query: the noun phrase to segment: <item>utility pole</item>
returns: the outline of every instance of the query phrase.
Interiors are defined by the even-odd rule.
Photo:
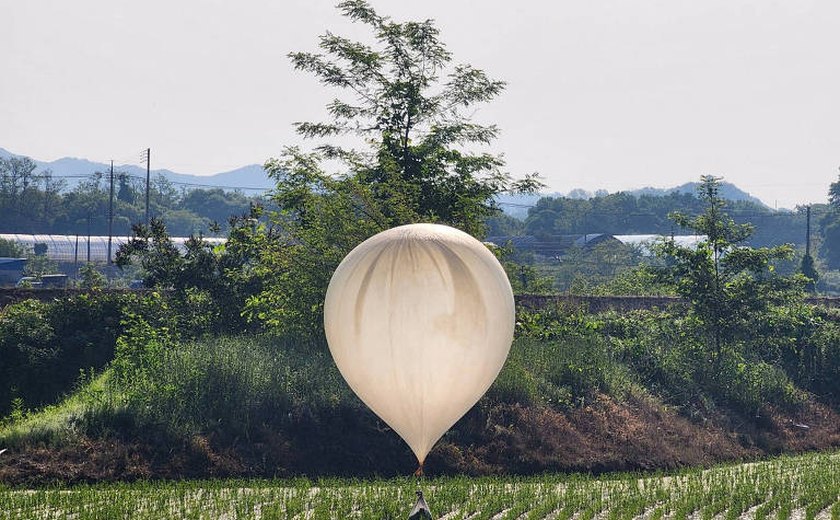
[[[145,197],[145,222],[148,226],[149,220],[149,213],[150,191],[150,148],[147,148],[146,153],[146,174]]]
[[[107,264],[111,264],[112,254],[112,228],[114,212],[113,208],[114,200],[114,177],[113,160],[111,160],[110,171],[110,192],[108,218],[108,237],[107,260]]]
[[[45,171],[43,176],[44,180],[44,202],[43,221],[46,226],[48,222],[50,191],[50,175],[49,171]]]
[[[92,216],[89,209],[87,217],[87,263],[89,264],[91,260],[91,222]]]
[[[806,251],[805,255],[810,257],[811,235],[810,223],[811,221],[811,205],[806,206]]]

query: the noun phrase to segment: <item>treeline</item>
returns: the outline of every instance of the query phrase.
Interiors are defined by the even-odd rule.
[[[105,235],[108,231],[110,184],[107,172],[95,172],[68,191],[66,181],[56,177],[48,170],[41,172],[30,158],[0,158],[0,233],[79,234]],[[701,201],[692,194],[675,192],[663,195],[635,195],[625,192],[611,193],[600,192],[593,198],[546,197],[539,199],[524,221],[501,213],[487,219],[487,234],[492,236],[531,235],[544,239],[564,235],[596,233],[619,234],[670,234],[677,231],[669,215],[677,211],[695,215],[702,211]],[[180,189],[160,174],[151,180],[148,213],[163,220],[170,234],[175,236],[222,233],[229,229],[230,216],[247,214],[251,203],[264,203],[264,198],[218,188],[198,189]],[[806,207],[777,211],[752,201],[728,201],[727,212],[737,223],[751,223],[755,228],[749,244],[758,247],[789,243],[804,249],[806,233]],[[115,172],[113,234],[130,235],[132,225],[145,220],[145,182],[124,173]],[[817,204],[811,206],[813,243],[830,269],[840,269],[840,202]]]
[[[68,191],[65,180],[55,177],[51,171],[38,171],[36,163],[28,158],[13,157],[8,159],[0,159],[0,215],[0,233],[104,235],[108,233],[108,222],[110,198],[110,181],[108,172],[95,172]],[[249,206],[259,198],[218,188],[204,189],[178,189],[161,174],[150,180],[149,214],[164,219],[172,235],[185,236],[195,233],[221,232],[227,229],[229,216],[248,213]],[[113,234],[129,235],[132,225],[145,220],[145,182],[120,172],[114,172]]]
[[[667,235],[681,232],[669,216],[676,212],[695,215],[703,211],[703,202],[691,193],[672,193],[660,196],[648,195],[638,196],[625,192],[603,194],[587,199],[560,197],[545,197],[538,200],[534,207],[530,208],[526,219],[521,220],[505,215],[498,215],[488,219],[488,235],[496,236],[532,235],[544,241],[565,235],[576,235],[602,233],[617,235],[626,234],[656,234]],[[746,242],[753,247],[766,247],[792,243],[797,249],[805,250],[808,206],[799,206],[794,211],[785,210],[777,211],[751,201],[726,201],[726,211],[735,223],[752,225],[753,233]],[[829,204],[811,204],[811,247],[823,269],[840,270],[840,179],[828,186]]]
[[[527,218],[523,221],[501,217],[491,221],[490,235],[524,234],[544,238],[561,235],[597,233],[618,234],[658,234],[667,235],[678,231],[669,215],[677,211],[692,214],[699,214],[703,209],[701,201],[693,194],[672,192],[664,195],[634,195],[623,191],[610,194],[601,194],[588,199],[561,197],[542,197],[528,212]],[[727,213],[738,223],[753,223],[755,230],[749,244],[756,246],[778,245],[784,242],[804,246],[805,239],[806,217],[804,206],[791,211],[777,211],[752,201],[727,201]],[[812,206],[812,224],[815,230],[819,228],[818,221],[830,210],[825,204]]]

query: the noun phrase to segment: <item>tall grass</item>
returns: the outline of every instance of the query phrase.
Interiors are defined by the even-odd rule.
[[[580,405],[599,391],[620,398],[634,387],[636,379],[626,366],[617,359],[612,348],[603,338],[595,336],[575,336],[544,339],[526,336],[517,339],[512,346],[509,357],[502,371],[488,393],[488,400],[496,402],[521,403],[527,405],[543,405],[564,408]]]
[[[205,338],[201,340],[177,341],[165,328],[154,328],[141,319],[135,319],[117,342],[115,359],[101,376],[84,380],[75,393],[60,404],[21,420],[13,421],[0,431],[0,441],[9,444],[22,442],[29,431],[31,439],[46,442],[70,439],[81,430],[107,431],[109,410],[124,425],[126,413],[130,416],[129,426],[154,425],[176,435],[217,432],[229,436],[246,438],[263,425],[279,426],[292,414],[326,416],[341,408],[357,409],[362,407],[340,376],[323,341],[304,341],[267,335]],[[631,386],[632,378],[626,367],[617,361],[608,345],[600,338],[589,336],[566,339],[523,337],[514,342],[508,362],[486,398],[490,402],[505,402],[566,407],[575,406],[597,391],[619,395]]]
[[[75,392],[57,404],[48,406],[36,412],[26,412],[7,418],[0,423],[0,447],[13,448],[26,444],[45,445],[57,447],[73,442],[82,434],[100,433],[120,417],[128,414],[126,398],[112,382],[112,372],[107,371],[98,375],[90,375],[80,378]]]
[[[138,422],[161,427],[171,434],[219,433],[235,437],[248,437],[257,429],[267,424],[277,426],[291,415],[301,411],[328,411],[339,406],[359,406],[334,365],[323,342],[298,340],[267,335],[206,338],[202,340],[177,342],[164,330],[154,329],[139,320],[130,329],[130,334],[118,340],[116,358],[111,367],[114,385],[126,396],[126,403],[135,414]]]

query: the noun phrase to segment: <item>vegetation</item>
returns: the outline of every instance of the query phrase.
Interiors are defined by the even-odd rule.
[[[0,233],[104,235],[108,233],[108,215],[110,188],[106,173],[94,172],[72,189],[67,189],[64,180],[55,178],[50,171],[37,171],[37,165],[30,159],[14,157],[0,160],[0,213],[4,214],[0,226]],[[177,236],[188,236],[195,233],[226,229],[229,216],[246,213],[250,204],[258,199],[237,192],[227,191],[218,188],[179,190],[159,174],[150,185],[150,213],[165,219],[170,230]],[[129,235],[132,223],[143,221],[145,216],[145,188],[139,180],[116,171],[113,232],[118,235]]]
[[[116,340],[125,332],[124,319],[133,314],[141,314],[157,327],[168,323],[170,308],[167,302],[157,294],[144,295],[95,293],[61,298],[49,303],[33,300],[28,300],[7,306],[0,311],[0,385],[0,414],[5,415],[12,409],[36,408],[54,402],[61,396],[72,389],[81,372],[101,370],[113,359]]]
[[[726,349],[734,349],[754,335],[750,324],[762,321],[762,316],[771,307],[795,302],[801,296],[806,280],[798,276],[774,276],[774,261],[791,259],[794,251],[787,245],[770,248],[752,248],[739,246],[752,233],[752,227],[746,224],[738,225],[723,213],[724,201],[718,196],[719,178],[703,177],[700,190],[700,197],[705,205],[703,213],[693,218],[679,213],[673,216],[677,224],[707,238],[695,247],[679,246],[672,240],[665,240],[659,252],[669,260],[665,275],[673,277],[678,293],[691,302],[692,315],[703,327],[710,344],[708,350],[711,356],[713,370],[717,371]]]
[[[323,143],[310,153],[292,148],[265,166],[278,183],[267,208],[254,203],[228,222],[228,241],[213,247],[196,234],[181,253],[172,243],[166,217],[133,227],[133,239],[118,251],[117,265],[138,267],[150,292],[135,294],[102,293],[94,270],[84,268],[89,294],[47,302],[25,301],[0,309],[0,414],[0,448],[20,463],[0,466],[0,477],[15,482],[196,475],[400,475],[412,461],[407,447],[352,395],[330,360],[323,336],[322,302],[332,271],[349,250],[379,230],[416,221],[443,222],[483,237],[486,225],[513,228],[492,201],[501,191],[534,189],[533,176],[518,182],[504,173],[501,158],[474,150],[495,138],[497,129],[472,122],[464,114],[501,93],[503,84],[468,66],[454,66],[432,22],[393,22],[359,0],[338,4],[343,14],[372,32],[372,46],[327,33],[320,40],[322,54],[292,53],[293,65],[351,97],[328,104],[329,122],[297,124],[302,136],[362,138],[367,147],[357,150]],[[562,283],[569,291],[608,294],[678,294],[683,305],[635,312],[591,314],[557,306],[518,310],[516,339],[507,363],[489,393],[442,440],[426,465],[434,472],[478,474],[664,468],[837,445],[840,396],[840,313],[803,304],[805,277],[797,273],[790,246],[754,247],[746,243],[752,229],[726,215],[715,177],[705,177],[698,198],[670,196],[684,211],[671,216],[675,224],[706,237],[695,249],[667,240],[650,252],[606,243],[569,249],[552,272],[543,271],[533,258],[500,243],[496,249],[518,293],[551,293]],[[535,233],[564,232],[599,215],[618,215],[628,207],[662,202],[609,195],[583,202],[542,200],[524,225]],[[670,506],[661,489],[652,503],[647,487],[620,491],[630,509],[682,515],[701,507],[684,495]],[[88,474],[64,474],[38,458],[86,449],[101,467]],[[606,484],[598,484],[601,495],[568,495],[566,504],[587,498],[580,516],[591,517],[603,511]],[[779,512],[787,499],[735,492],[735,507],[748,508],[768,499]],[[700,478],[700,485],[722,492],[700,509],[709,518],[725,510],[725,492]],[[546,503],[513,502],[506,514],[516,518],[531,507],[544,512],[555,506],[544,493]],[[138,205],[127,186],[119,199],[128,207]],[[100,202],[75,190],[69,200]],[[202,207],[196,196],[183,196],[180,201]],[[505,505],[478,505],[483,514]],[[329,164],[342,165],[337,175],[326,171]],[[602,221],[605,232],[619,221]],[[39,468],[35,475],[19,468]]]
[[[24,253],[25,253],[22,247],[21,247],[16,243],[10,240],[0,239],[0,257],[4,257],[17,258],[23,257]]]
[[[525,473],[562,469],[592,470],[596,468],[633,469],[708,461],[688,445],[708,443],[715,456],[752,456],[774,452],[780,444],[801,442],[780,434],[794,419],[810,424],[805,446],[830,446],[836,443],[836,413],[824,409],[822,419],[807,411],[822,402],[835,405],[840,401],[840,316],[803,306],[795,312],[780,308],[753,342],[744,346],[739,356],[725,356],[712,373],[700,323],[677,310],[591,315],[570,308],[519,313],[518,336],[504,369],[485,397],[444,439],[427,466],[434,472],[485,474],[499,471]],[[413,461],[407,447],[353,396],[331,362],[324,342],[282,338],[271,335],[193,339],[177,336],[177,324],[161,319],[155,327],[138,315],[128,315],[116,344],[115,357],[102,377],[85,376],[70,399],[43,412],[27,412],[22,403],[14,405],[6,427],[0,430],[0,445],[19,451],[35,443],[55,447],[91,440],[125,439],[177,449],[190,439],[210,439],[213,447],[232,460],[225,474],[375,475],[404,473]],[[628,453],[616,459],[610,450],[582,458],[566,455],[553,439],[569,425],[564,416],[578,417],[577,444],[602,443],[609,430],[621,427],[624,406],[648,411],[651,427],[685,432],[685,438],[647,439],[617,449]],[[724,423],[737,417],[743,429],[738,443],[710,437],[699,425]],[[618,423],[596,427],[590,422],[601,413],[614,414]],[[679,415],[698,424],[680,423]],[[496,460],[494,452],[508,454]]]
[[[832,269],[840,269],[840,177],[838,180],[831,184],[829,188],[829,210],[820,221],[820,225],[823,237],[821,252],[825,260],[828,267]]]
[[[495,126],[479,125],[465,115],[499,95],[505,84],[468,65],[451,65],[452,57],[438,38],[438,30],[431,21],[399,23],[379,14],[363,0],[352,0],[339,3],[342,14],[372,32],[373,46],[329,33],[320,36],[321,54],[298,52],[289,55],[296,68],[313,74],[323,84],[341,91],[348,99],[336,99],[327,106],[330,121],[322,123],[297,122],[297,132],[307,139],[346,136],[363,140],[365,149],[354,149],[323,142],[311,154],[289,147],[280,159],[266,162],[266,170],[278,183],[272,199],[279,209],[268,216],[272,225],[262,229],[266,237],[258,251],[257,269],[265,281],[263,289],[248,300],[247,314],[279,330],[309,335],[320,333],[323,296],[331,276],[341,259],[354,247],[373,234],[398,225],[419,222],[441,222],[480,236],[484,232],[485,218],[499,212],[492,197],[504,191],[528,191],[540,186],[534,176],[516,181],[502,171],[503,162],[499,156],[471,151],[477,146],[490,144],[499,132]],[[337,161],[342,167],[337,175],[330,175],[324,168],[325,161]]]
[[[436,517],[459,518],[632,518],[646,513],[652,518],[738,518],[747,513],[756,518],[840,518],[840,479],[837,453],[780,458],[756,464],[722,466],[702,471],[698,469],[662,475],[616,474],[597,478],[579,475],[549,475],[532,478],[481,478],[449,477],[418,481],[404,478],[389,480],[225,480],[173,482],[140,482],[130,484],[79,486],[68,489],[10,490],[0,492],[0,518],[71,516],[75,518],[218,518],[222,517],[251,518],[404,518],[414,501],[414,490],[421,486]]]
[[[670,235],[680,230],[668,216],[674,212],[695,215],[704,210],[704,200],[691,193],[671,193],[659,196],[649,195],[636,196],[625,192],[617,192],[584,199],[565,197],[546,197],[539,200],[534,207],[529,209],[527,219],[517,227],[516,222],[505,222],[506,228],[496,228],[507,232],[494,234],[529,234],[544,240],[565,236],[600,233],[617,234],[651,234]],[[736,223],[752,223],[755,231],[746,243],[756,247],[780,245],[785,243],[804,245],[806,220],[805,208],[798,208],[794,211],[775,211],[760,204],[747,201],[728,201],[728,212]],[[812,207],[813,215],[820,215],[826,211],[825,206]]]

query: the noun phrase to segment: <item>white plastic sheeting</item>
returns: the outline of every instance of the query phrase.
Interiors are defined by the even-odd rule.
[[[638,234],[634,235],[615,235],[612,237],[626,245],[638,247],[642,254],[650,256],[654,254],[652,248],[654,244],[662,242],[666,240],[672,239],[678,246],[690,248],[696,248],[700,243],[708,240],[707,235],[676,235],[670,236],[651,234]]]
[[[27,251],[32,251],[36,244],[47,244],[46,256],[51,260],[62,263],[83,263],[89,261],[95,263],[108,263],[108,236],[66,235],[32,234],[0,234],[0,239],[12,241],[23,247]],[[119,246],[124,244],[132,237],[122,236],[111,236],[111,260],[115,258]],[[188,237],[172,237],[173,244],[183,252]],[[226,239],[220,238],[203,237],[203,240],[211,244],[216,245],[223,243]]]
[[[465,233],[450,227],[432,224],[414,224],[395,228],[378,234],[359,245],[344,258],[331,279],[325,301],[325,330],[331,353],[341,373],[355,393],[405,440],[422,464],[434,444],[486,391],[498,375],[508,355],[514,332],[514,298],[505,272],[495,257],[482,243]]]

